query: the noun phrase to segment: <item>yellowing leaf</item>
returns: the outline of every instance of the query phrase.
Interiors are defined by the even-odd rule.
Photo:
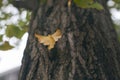
[[[57,39],[60,39],[62,35],[61,31],[59,29],[54,33],[52,34],[47,36],[43,36],[38,34],[35,34],[35,37],[39,39],[37,40],[41,43],[43,43],[43,45],[47,45],[49,50],[52,50],[50,49],[54,48],[55,42],[59,40]]]
[[[58,41],[59,38],[61,38],[62,34],[60,30],[58,29],[53,35],[52,33],[52,37],[53,37],[55,41]]]

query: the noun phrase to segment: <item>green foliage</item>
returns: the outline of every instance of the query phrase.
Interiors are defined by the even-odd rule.
[[[1,46],[0,44],[0,50],[8,50],[13,48],[14,47],[10,45],[9,42],[5,41]]]
[[[11,46],[9,43],[10,39],[14,37],[15,37],[20,40],[24,34],[24,33],[28,31],[28,23],[30,19],[31,15],[31,12],[27,11],[23,9],[20,9],[18,10],[15,8],[11,6],[11,5],[10,3],[14,0],[0,0],[0,50],[8,50],[14,48],[14,46]],[[5,34],[6,36],[8,39],[9,40],[4,39],[3,37]],[[14,9],[13,12],[10,10]],[[8,8],[11,7],[13,8],[11,9]],[[13,18],[13,22],[12,20]],[[15,23],[14,21],[15,19]],[[17,42],[19,42],[18,40]],[[14,17],[15,16],[17,17]],[[1,44],[2,43],[4,44]]]
[[[7,29],[6,30],[6,35],[11,38],[12,37],[14,36],[20,39],[22,37],[25,32],[25,31],[19,28],[18,26],[14,25],[8,25]]]
[[[113,2],[120,3],[120,0],[112,0],[115,1]]]
[[[78,7],[85,8],[94,8],[98,10],[102,10],[103,8],[104,7],[100,4],[96,2],[93,1],[95,0],[74,0],[74,2]]]
[[[94,8],[98,10],[102,10],[103,8],[104,7],[100,4],[96,2],[94,3],[89,7]]]
[[[1,15],[0,20],[5,20],[9,19],[12,15],[13,14],[3,12],[1,13],[5,15],[3,16],[2,17]]]
[[[0,35],[0,43],[2,40],[3,35]]]
[[[110,8],[115,8],[119,10],[120,10],[120,0],[113,0],[110,2],[114,1],[112,2],[116,2],[112,5],[108,5],[109,8],[112,9]]]
[[[2,5],[2,0],[0,0],[0,8]]]
[[[93,3],[93,0],[74,0],[74,3],[78,6],[82,8],[89,8],[89,5]]]

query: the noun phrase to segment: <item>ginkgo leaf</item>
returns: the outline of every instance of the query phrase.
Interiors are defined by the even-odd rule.
[[[53,37],[55,41],[58,41],[59,37],[60,39],[62,35],[60,34],[62,34],[60,30],[58,29],[53,35],[52,33],[52,37]]]
[[[7,36],[11,38],[12,37],[14,36],[20,39],[26,31],[23,31],[26,29],[22,30],[18,27],[15,25],[7,25],[6,34]]]
[[[100,4],[96,2],[93,1],[95,0],[73,0],[75,4],[79,7],[84,8],[94,8],[98,10],[102,10],[103,8],[104,7]]]
[[[43,45],[47,45],[49,50],[52,50],[50,49],[54,48],[55,42],[59,40],[57,39],[60,39],[62,35],[61,31],[59,29],[54,33],[52,34],[47,36],[43,36],[38,34],[35,34],[35,37],[39,39],[37,40],[41,43],[43,43]]]
[[[104,9],[102,5],[96,2],[91,5],[89,6],[92,8],[97,8],[95,9],[100,10]]]
[[[6,41],[1,45],[0,46],[0,50],[8,50],[14,48],[14,47],[9,44],[10,43]]]
[[[90,4],[91,4],[95,1],[91,0],[73,0],[76,5],[82,8],[90,8]]]

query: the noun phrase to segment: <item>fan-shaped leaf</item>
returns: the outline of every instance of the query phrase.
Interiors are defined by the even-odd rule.
[[[98,10],[102,10],[103,8],[104,7],[100,4],[96,2],[91,5],[89,6],[92,8],[94,8]]]
[[[25,32],[26,31],[22,30],[18,27],[14,25],[8,25],[7,29],[6,30],[6,35],[9,37],[13,37],[14,36],[20,39],[23,35]]]
[[[59,40],[57,39],[60,39],[62,36],[62,34],[60,30],[58,30],[60,29],[56,30],[56,32],[52,34],[47,36],[43,36],[41,35],[35,34],[35,37],[39,39],[37,40],[41,43],[43,43],[43,45],[47,45],[49,50],[52,50],[50,49],[54,48],[55,42]]]
[[[78,7],[85,8],[90,8],[90,6],[89,5],[93,3],[93,0],[74,0],[74,2]]]
[[[74,2],[78,7],[85,8],[94,8],[99,10],[103,9],[102,5],[98,4],[100,3],[95,2],[92,0],[74,0]]]
[[[7,42],[5,42],[1,45],[0,46],[0,50],[8,50],[13,48],[15,48],[8,43],[10,42],[5,41]]]

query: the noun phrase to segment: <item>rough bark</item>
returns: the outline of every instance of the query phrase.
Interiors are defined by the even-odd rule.
[[[19,80],[119,80],[120,78],[120,50],[119,43],[116,37],[116,34],[113,28],[113,24],[110,17],[110,14],[106,5],[106,0],[96,0],[98,1],[104,6],[104,10],[100,11],[93,9],[84,9],[78,8],[73,2],[70,10],[67,5],[67,0],[45,0],[48,2],[45,4],[39,4],[38,8],[33,12],[33,15],[30,24],[29,31],[29,35],[26,48],[24,52],[24,56],[22,62],[22,64],[19,76]],[[51,50],[49,51],[46,46],[38,42],[37,38],[35,38],[34,34],[36,33],[44,35],[50,34],[55,32],[58,27],[62,32],[62,38],[56,42],[55,47]]]

